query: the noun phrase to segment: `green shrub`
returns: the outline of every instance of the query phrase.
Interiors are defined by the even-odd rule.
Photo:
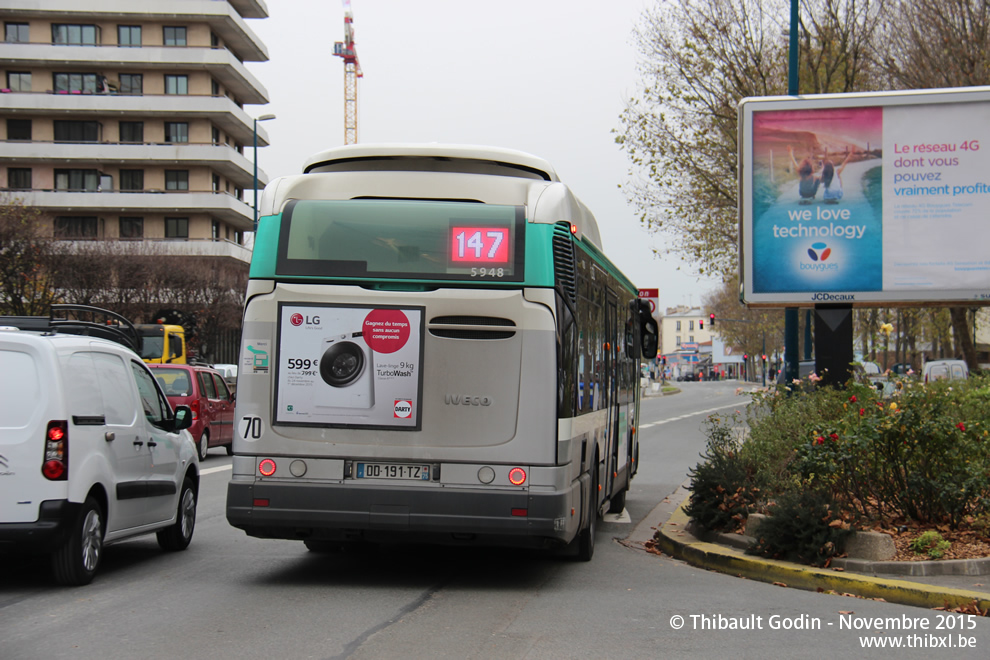
[[[739,458],[739,450],[742,442],[736,425],[738,421],[735,416],[724,417],[712,414],[706,421],[708,439],[706,451],[701,458],[706,459],[688,472],[691,478],[691,495],[685,512],[707,530],[718,531],[736,528],[743,522],[748,513],[749,506],[754,503],[756,495],[753,491],[747,468]]]
[[[750,553],[778,559],[790,558],[817,566],[824,566],[832,556],[838,553],[850,531],[846,529],[831,504],[829,495],[811,487],[800,491],[788,493],[768,507],[769,516],[760,524],[758,541],[746,551]]]
[[[910,545],[912,550],[917,554],[926,554],[931,558],[940,560],[951,547],[951,543],[943,538],[938,531],[930,530],[923,533],[917,538],[912,541]]]

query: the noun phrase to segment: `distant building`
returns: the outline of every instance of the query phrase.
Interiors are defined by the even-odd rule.
[[[268,60],[266,47],[244,19],[267,19],[268,9],[263,0],[222,0],[181,2],[45,0],[7,0],[0,11],[6,35],[0,49],[3,76],[0,89],[0,189],[43,212],[52,237],[69,241],[113,240],[126,253],[223,262],[223,268],[247,271],[251,254],[243,239],[253,227],[254,210],[244,191],[253,191],[254,167],[251,153],[256,122],[243,108],[245,104],[268,104],[268,93],[243,62]],[[257,145],[267,146],[268,136],[258,125]],[[260,186],[267,182],[267,175],[258,170]]]

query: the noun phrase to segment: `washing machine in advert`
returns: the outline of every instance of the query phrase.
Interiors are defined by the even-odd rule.
[[[323,340],[319,368],[321,378],[328,387],[324,397],[319,397],[315,407],[367,409],[374,406],[374,361],[373,352],[363,339],[361,331],[329,337]]]

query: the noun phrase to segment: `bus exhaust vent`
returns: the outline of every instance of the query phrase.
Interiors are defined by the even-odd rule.
[[[553,243],[554,269],[556,286],[560,294],[572,304],[576,304],[577,300],[576,281],[576,265],[575,254],[570,231],[570,222],[559,222],[554,225]]]
[[[428,328],[431,335],[444,338],[480,340],[505,339],[511,338],[515,333],[514,329],[499,330],[494,328],[514,328],[515,324],[512,320],[501,318],[473,316],[444,316],[431,319]]]

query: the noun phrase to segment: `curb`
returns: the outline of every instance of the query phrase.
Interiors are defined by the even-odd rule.
[[[698,567],[783,586],[813,591],[831,591],[917,607],[934,608],[978,607],[981,611],[990,610],[990,597],[984,593],[864,575],[855,575],[775,560],[746,555],[739,550],[699,540],[686,531],[690,519],[684,511],[682,503],[658,529],[655,539],[656,546],[666,554]]]

